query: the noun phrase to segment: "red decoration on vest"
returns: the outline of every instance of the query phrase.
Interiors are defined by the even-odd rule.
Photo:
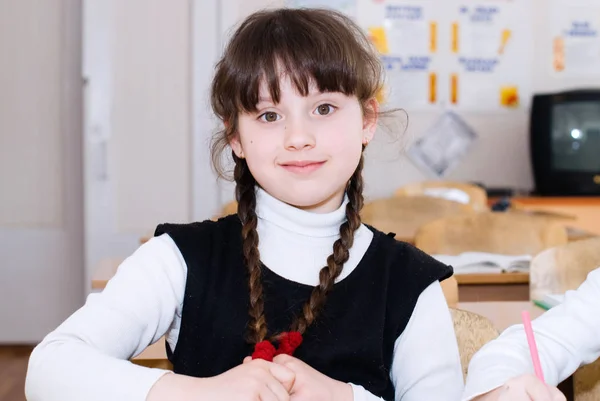
[[[267,340],[262,341],[255,345],[255,349],[252,355],[252,359],[263,359],[272,363],[274,357],[277,355],[286,354],[291,356],[302,343],[303,339],[301,334],[298,332],[283,332],[279,341],[279,346],[277,350],[271,342]]]

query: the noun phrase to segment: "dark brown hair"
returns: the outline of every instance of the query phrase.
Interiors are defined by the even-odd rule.
[[[213,164],[220,176],[224,176],[222,165],[223,152],[238,133],[238,115],[242,112],[255,112],[259,97],[259,86],[264,80],[274,102],[278,104],[280,97],[279,81],[282,72],[288,75],[300,94],[306,96],[312,83],[322,92],[340,92],[350,96],[356,96],[367,118],[373,117],[373,110],[368,107],[368,102],[375,97],[382,88],[383,70],[377,53],[369,40],[354,22],[340,13],[328,10],[312,9],[278,9],[254,13],[244,20],[235,32],[217,65],[211,92],[212,109],[226,127],[214,137],[212,149]],[[250,304],[249,313],[248,338],[251,343],[258,343],[266,338],[268,332],[265,317],[257,227],[255,187],[256,183],[244,159],[239,158],[232,152],[239,218],[242,222],[243,254],[249,274]],[[314,289],[301,314],[294,320],[291,329],[303,333],[314,321],[348,258],[354,239],[354,232],[360,227],[361,221],[359,213],[363,205],[362,157],[346,188],[349,201],[346,207],[346,221],[340,227],[340,238],[333,244],[333,252],[327,259],[327,265],[319,272],[319,284]]]

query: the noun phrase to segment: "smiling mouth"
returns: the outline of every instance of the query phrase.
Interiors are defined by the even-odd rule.
[[[309,173],[313,172],[317,170],[325,164],[325,161],[299,161],[297,162],[293,162],[285,163],[281,164],[281,167],[290,172],[298,174],[302,174]]]

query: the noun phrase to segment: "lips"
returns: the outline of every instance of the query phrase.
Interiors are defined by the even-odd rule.
[[[313,161],[302,160],[298,161],[292,161],[288,162],[280,163],[281,167],[282,167],[288,171],[294,173],[302,174],[303,173],[309,173],[313,172],[317,170],[324,165],[325,161]]]

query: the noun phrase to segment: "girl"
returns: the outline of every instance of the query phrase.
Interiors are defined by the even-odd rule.
[[[378,114],[377,94],[382,85],[382,69],[376,53],[358,27],[342,15],[330,11],[281,9],[256,13],[240,24],[217,67],[212,87],[212,107],[224,125],[212,149],[217,163],[227,145],[232,149],[238,213],[213,222],[158,226],[155,237],[126,260],[102,294],[90,295],[86,305],[42,341],[31,357],[26,388],[29,401],[109,400],[114,401],[195,400],[330,401],[355,400],[456,401],[462,393],[462,373],[452,322],[439,282],[452,274],[452,269],[409,246],[361,223],[363,150],[375,133]],[[166,334],[168,355],[175,372],[142,368],[126,361]]]
[[[465,400],[489,401],[564,401],[565,397],[555,386],[570,376],[581,366],[592,362],[600,357],[600,320],[597,316],[600,305],[600,267],[590,273],[584,283],[575,291],[568,291],[563,302],[532,322],[546,384],[535,378],[525,333],[522,325],[517,325],[508,329],[497,339],[484,346],[471,360],[464,397]]]

